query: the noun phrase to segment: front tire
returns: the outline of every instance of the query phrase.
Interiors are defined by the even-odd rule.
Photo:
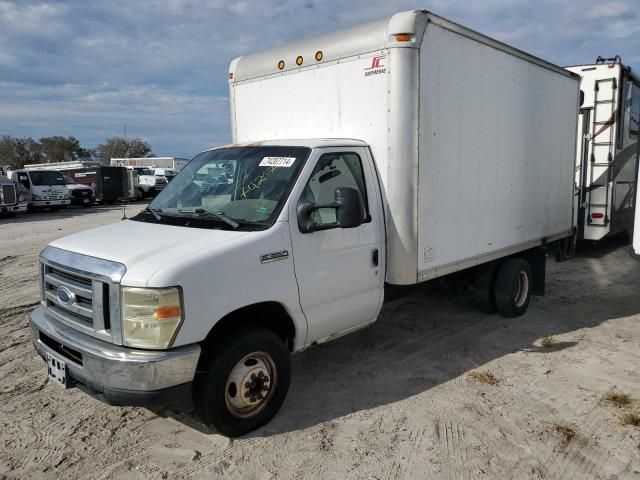
[[[533,285],[533,279],[531,267],[527,261],[521,258],[509,258],[504,261],[498,270],[494,287],[496,308],[499,313],[506,317],[518,317],[525,313],[528,307],[531,296],[531,289]]]
[[[289,352],[284,341],[272,332],[263,328],[253,327],[234,332],[222,342],[217,343],[211,347],[210,357],[204,359],[206,371],[199,376],[194,386],[194,405],[199,416],[206,425],[229,437],[236,437],[254,430],[268,423],[278,411],[284,401],[289,387],[291,370]]]

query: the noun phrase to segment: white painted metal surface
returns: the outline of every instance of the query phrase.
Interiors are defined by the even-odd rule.
[[[387,213],[387,283],[411,284],[495,258],[495,253],[526,248],[549,237],[569,234],[573,225],[573,170],[578,102],[578,76],[425,11],[396,13],[388,22],[370,24],[365,35],[361,29],[310,39],[232,61],[230,68],[230,85],[233,138],[237,143],[272,139],[337,137],[360,139],[370,144],[382,181]],[[329,52],[322,62],[315,62],[309,52],[318,51]],[[409,33],[409,42],[396,42],[395,33]],[[298,54],[306,59],[301,67],[290,66]],[[278,61],[283,60],[287,66],[279,72]]]
[[[421,53],[420,140],[418,191],[418,268],[421,279],[438,276],[439,269],[534,240],[568,232],[572,229],[573,176],[578,88],[577,81],[503,52],[436,25],[428,25]]]

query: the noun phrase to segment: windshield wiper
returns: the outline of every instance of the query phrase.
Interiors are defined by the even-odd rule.
[[[200,208],[194,209],[182,209],[178,211],[181,213],[194,213],[200,215],[207,216],[211,216],[226,223],[234,229],[238,229],[240,225],[236,222],[230,219],[219,213],[207,210]]]
[[[153,209],[149,207],[145,207],[147,208],[143,209],[143,212],[147,212],[152,214],[157,221],[160,221],[162,217],[161,216],[158,212],[162,212],[162,210],[160,209]]]

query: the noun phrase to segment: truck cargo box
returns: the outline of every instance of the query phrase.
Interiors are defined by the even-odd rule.
[[[347,30],[305,40],[236,59],[231,63],[229,75],[233,142],[305,138],[351,138],[363,140],[371,146],[387,201],[386,212],[388,252],[387,283],[410,284],[434,278],[573,234],[574,166],[579,98],[579,76],[426,11],[401,12],[388,19]]]

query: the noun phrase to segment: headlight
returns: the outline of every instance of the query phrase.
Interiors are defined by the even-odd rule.
[[[123,341],[126,346],[153,349],[162,349],[167,348],[171,345],[175,335],[182,321],[182,307],[180,291],[178,288],[165,288],[155,289],[122,287],[122,321]]]
[[[21,193],[18,197],[18,202],[22,203],[23,202],[25,201],[24,197]]]

